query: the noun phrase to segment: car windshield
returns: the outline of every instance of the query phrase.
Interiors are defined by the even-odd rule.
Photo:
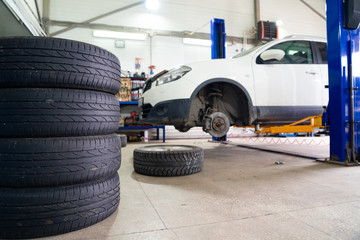
[[[258,49],[264,45],[265,44],[261,44],[261,45],[256,46],[250,49],[240,53],[234,56],[233,57],[233,58],[237,58],[242,57],[249,54],[250,53]]]

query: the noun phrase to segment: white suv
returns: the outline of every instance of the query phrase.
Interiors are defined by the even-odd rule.
[[[162,72],[147,80],[139,104],[143,108],[143,121],[157,125],[173,125],[180,131],[186,131],[195,126],[202,126],[205,131],[216,137],[221,137],[225,135],[231,125],[244,126],[263,124],[267,125],[282,124],[298,120],[313,115],[321,114],[328,103],[328,89],[327,48],[326,39],[316,37],[300,36],[291,36],[280,40],[276,40],[253,48],[237,55],[230,59],[220,59],[193,63],[177,67],[171,70]]]

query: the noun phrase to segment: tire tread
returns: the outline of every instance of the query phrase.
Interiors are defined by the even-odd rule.
[[[113,135],[82,137],[58,138],[24,138],[0,139],[0,149],[2,149],[0,157],[0,187],[39,187],[69,185],[92,181],[112,175],[120,168],[121,162],[121,148],[119,139],[114,133]]]
[[[114,133],[118,128],[118,124],[120,116],[120,109],[117,98],[111,94],[85,90],[55,89],[50,89],[38,88],[34,89],[12,88],[0,89],[0,127],[0,137],[54,137],[104,135]]]
[[[0,87],[47,87],[72,88],[94,90],[98,90],[114,94],[118,92],[120,87],[120,76],[121,70],[119,61],[115,55],[99,47],[89,44],[65,39],[51,38],[25,37],[6,37],[0,39]]]
[[[15,189],[7,188],[0,188],[0,239],[6,239],[31,238],[55,235],[77,230],[94,224],[106,218],[116,211],[120,200],[120,193],[119,177],[117,173],[115,175],[98,181],[77,185],[73,185],[60,187]]]
[[[178,152],[174,151],[170,152],[161,151],[157,152],[153,151],[147,151],[145,146],[145,148],[139,148],[134,150],[134,166],[135,172],[146,175],[155,176],[182,176],[191,174],[196,173],[201,171],[203,167],[203,150],[198,147],[192,147],[192,150],[186,151],[180,151]]]

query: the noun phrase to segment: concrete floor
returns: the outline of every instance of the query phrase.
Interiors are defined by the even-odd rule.
[[[74,232],[44,239],[101,239],[118,240],[152,239],[156,240],[179,239],[187,240],[266,239],[360,239],[360,167],[347,167],[301,158],[253,150],[201,140],[168,140],[166,144],[182,144],[195,145],[203,148],[205,153],[204,168],[202,172],[190,176],[165,178],[143,176],[135,173],[132,166],[132,155],[135,148],[144,145],[143,143],[130,143],[123,149],[122,166],[119,172],[121,184],[121,202],[118,210],[107,219],[93,226]],[[258,144],[268,148],[274,147],[294,151],[327,155],[329,146],[313,144],[280,144],[267,145],[235,139],[231,139],[232,142],[253,145]],[[275,165],[279,161],[284,162],[284,165]],[[147,144],[163,144],[152,141]]]

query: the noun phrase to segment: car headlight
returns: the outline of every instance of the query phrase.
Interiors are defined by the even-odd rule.
[[[160,76],[156,81],[156,86],[158,86],[174,81],[178,80],[191,70],[191,68],[187,66],[180,66],[180,67],[173,69],[166,73]]]

